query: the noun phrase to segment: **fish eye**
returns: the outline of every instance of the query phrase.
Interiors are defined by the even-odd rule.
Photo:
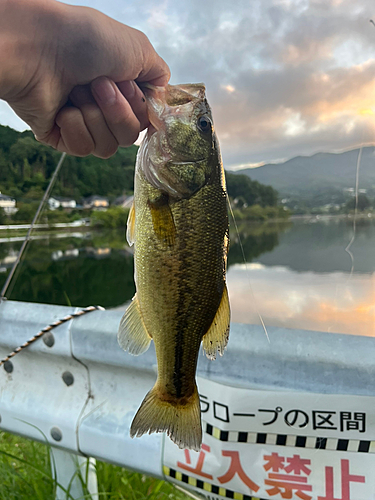
[[[200,117],[199,116],[197,124],[199,129],[203,132],[206,132],[211,131],[211,122],[210,118],[206,115],[204,115]]]

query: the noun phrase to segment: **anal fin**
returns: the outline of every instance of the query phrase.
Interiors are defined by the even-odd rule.
[[[216,358],[217,352],[222,356],[228,342],[230,323],[230,309],[228,293],[226,284],[224,284],[224,288],[222,298],[214,319],[209,329],[202,339],[203,347],[207,357],[212,360]]]
[[[143,321],[137,297],[136,294],[121,320],[118,333],[118,343],[123,349],[133,355],[139,355],[145,352],[149,347],[152,338],[148,333]]]

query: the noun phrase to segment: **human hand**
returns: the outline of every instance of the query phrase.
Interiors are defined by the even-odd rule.
[[[136,83],[147,82],[157,85],[166,85],[170,75],[168,66],[158,55],[143,33],[120,23],[93,9],[67,5],[51,0],[0,0],[0,98],[6,100],[17,114],[30,126],[38,140],[68,154],[83,156],[93,154],[101,158],[107,158],[117,151],[118,146],[129,146],[137,139],[139,132],[148,126],[147,110],[142,92]]]

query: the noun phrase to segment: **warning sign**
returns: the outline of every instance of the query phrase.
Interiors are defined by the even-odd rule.
[[[181,450],[166,437],[164,442],[163,471],[167,479],[212,499],[231,498],[242,500],[279,500],[283,499],[316,500],[375,500],[375,398],[358,396],[310,394],[306,393],[263,391],[233,388],[198,378],[203,426],[203,443],[200,452]]]

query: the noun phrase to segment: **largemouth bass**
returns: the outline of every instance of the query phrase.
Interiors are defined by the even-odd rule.
[[[127,234],[128,243],[134,247],[136,293],[120,324],[118,339],[122,348],[135,355],[145,352],[153,339],[157,356],[158,374],[155,385],[144,399],[132,422],[130,433],[132,437],[154,432],[165,432],[181,448],[200,450],[202,439],[200,405],[195,376],[198,355],[201,343],[208,357],[215,360],[217,352],[222,355],[228,341],[230,317],[230,310],[225,279],[228,244],[228,223],[225,178],[217,139],[214,131],[211,112],[205,96],[204,84],[190,84],[145,90],[149,116],[151,124],[138,152],[135,175],[134,202],[129,214]]]

